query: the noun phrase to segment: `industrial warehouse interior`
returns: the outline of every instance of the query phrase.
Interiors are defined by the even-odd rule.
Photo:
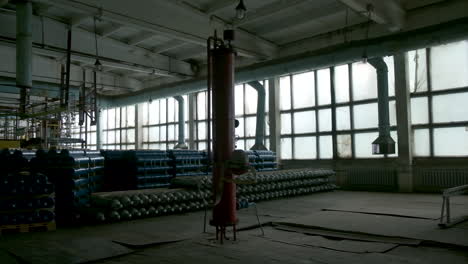
[[[119,0],[0,0],[0,264],[50,263],[337,263],[468,263],[468,0]]]

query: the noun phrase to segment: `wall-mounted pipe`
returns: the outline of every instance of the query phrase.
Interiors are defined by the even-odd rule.
[[[185,101],[183,97],[181,96],[175,96],[174,99],[176,99],[178,103],[178,142],[176,146],[175,145],[175,149],[186,149],[188,148],[186,144],[185,143]]]
[[[376,70],[377,74],[378,90],[378,108],[379,130],[379,135],[377,139],[372,143],[373,154],[391,154],[395,153],[395,141],[391,137],[390,132],[389,109],[388,82],[388,68],[383,58],[374,58],[368,60],[368,63],[372,65]]]
[[[264,145],[265,129],[265,118],[266,100],[266,96],[265,87],[258,81],[257,81],[247,83],[256,90],[258,94],[257,99],[257,106],[256,127],[255,142],[254,146],[252,146],[251,150],[267,150]]]
[[[368,58],[387,56],[395,53],[413,50],[433,45],[438,45],[468,38],[468,18],[463,18],[458,20],[425,28],[373,39],[360,41],[354,41],[350,43],[337,45],[333,47],[328,47],[322,50],[296,55],[255,64],[238,70],[235,75],[235,83],[241,83],[265,79],[290,73],[304,71],[316,68],[328,67],[339,64],[353,62],[362,60],[362,53],[364,48],[366,48]],[[206,78],[199,78],[146,89],[130,95],[103,98],[101,107],[113,107],[129,105],[148,101],[148,98],[156,99],[191,93],[206,90]]]
[[[33,56],[32,51],[32,3],[26,0],[24,1],[18,1],[16,4],[17,8],[16,19],[16,36],[17,40],[16,45],[16,76],[17,78],[16,83],[20,89],[20,106],[19,110],[21,114],[25,113],[28,102],[29,92],[32,86],[32,60]]]

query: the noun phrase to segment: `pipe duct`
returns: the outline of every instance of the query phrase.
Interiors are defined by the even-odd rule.
[[[266,95],[265,88],[258,80],[257,81],[247,83],[256,90],[258,94],[257,101],[257,106],[256,127],[255,142],[254,146],[252,146],[251,150],[267,150],[264,145],[265,129],[265,117]]]
[[[186,144],[185,143],[185,101],[183,97],[181,96],[175,96],[174,99],[177,100],[178,104],[178,143],[175,147],[175,149],[186,149],[188,148]]]
[[[395,154],[395,141],[391,137],[390,133],[389,110],[388,82],[388,69],[386,64],[382,57],[370,59],[367,62],[375,68],[377,73],[378,93],[378,108],[379,130],[379,135],[377,139],[372,143],[373,154],[377,155],[382,154]]]
[[[21,114],[25,114],[30,90],[32,86],[32,3],[29,1],[18,1],[16,4],[17,8],[16,19],[16,36],[17,40],[16,47],[16,76],[17,78],[16,83],[18,88],[20,88],[20,106],[19,110]]]

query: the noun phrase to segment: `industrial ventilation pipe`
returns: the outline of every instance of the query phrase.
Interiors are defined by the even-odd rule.
[[[184,104],[185,106],[184,98],[181,96],[177,96],[173,97],[178,101],[178,144],[173,148],[178,149],[186,149],[188,148],[186,144],[185,143],[185,109]]]
[[[388,69],[386,64],[382,57],[369,59],[368,61],[376,70],[377,74],[378,90],[378,107],[379,129],[379,135],[377,139],[372,143],[373,155],[385,154],[395,154],[395,141],[391,137],[390,131],[389,112],[388,80]]]
[[[16,84],[19,89],[20,87],[20,109],[19,107],[20,114],[25,114],[28,102],[29,92],[32,87],[32,2],[25,0],[16,2],[17,11],[16,16],[16,37],[17,41],[16,46]]]
[[[255,142],[254,146],[252,146],[251,150],[267,150],[264,145],[265,119],[265,112],[266,96],[265,87],[258,81],[255,81],[247,83],[256,90],[258,94],[257,103],[257,110],[256,129]]]

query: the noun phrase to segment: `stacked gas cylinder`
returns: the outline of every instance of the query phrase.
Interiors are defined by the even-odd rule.
[[[203,192],[193,190],[171,189],[161,193],[161,190],[150,190],[128,191],[101,193],[96,193],[91,196],[91,203],[94,213],[94,220],[98,222],[104,222],[136,219],[171,214],[181,213],[199,210],[205,207],[207,203],[206,200],[210,194],[207,190]]]
[[[169,150],[169,157],[171,160],[170,164],[173,166],[171,173],[172,172],[173,177],[198,176],[202,175],[206,175],[207,165],[207,161],[206,152],[199,151],[193,150]]]
[[[170,160],[166,151],[156,150],[140,150],[136,151],[105,151],[104,154],[106,158],[105,165],[105,190],[108,191],[131,190],[161,187],[165,187],[169,186],[173,167],[170,163]]]
[[[37,151],[36,158],[37,162],[30,162],[39,164],[32,166],[47,175],[55,185],[56,193],[56,206],[57,222],[60,224],[71,224],[79,221],[81,208],[89,207],[89,198],[91,193],[100,190],[103,178],[104,159],[97,151],[75,151],[61,150],[58,154],[55,149],[50,149],[47,154],[41,151]]]
[[[54,186],[48,180],[46,176],[33,170],[30,170],[28,160],[22,156],[22,152],[17,150],[12,153],[5,149],[0,155],[0,166],[2,169],[0,172],[0,230],[15,228],[20,225],[27,225],[53,222],[55,218],[54,209],[55,200],[54,199]],[[29,228],[20,228],[27,231]]]
[[[247,153],[249,159],[249,163],[258,171],[270,171],[275,170],[277,169],[276,156],[275,152],[274,152],[267,150],[250,150],[245,152]]]

